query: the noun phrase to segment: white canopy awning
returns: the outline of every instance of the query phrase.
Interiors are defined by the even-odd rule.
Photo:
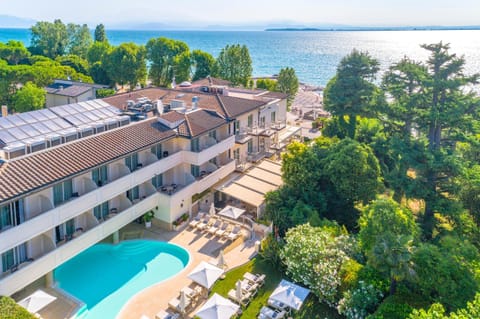
[[[56,297],[49,294],[48,294],[42,290],[38,290],[33,293],[33,294],[18,302],[18,304],[27,310],[31,313],[35,313],[42,309],[46,306],[52,302],[57,299]]]
[[[236,219],[242,215],[245,211],[246,210],[242,209],[228,205],[217,214],[223,216],[233,219]]]
[[[202,261],[198,266],[194,268],[192,272],[188,275],[188,279],[189,278],[205,288],[210,289],[211,287],[216,281],[224,273],[223,269],[217,267],[204,261]]]
[[[196,313],[195,315],[202,319],[229,319],[237,313],[240,308],[240,306],[221,296],[215,293]]]
[[[284,304],[293,309],[298,310],[300,309],[304,301],[310,292],[310,290],[306,288],[302,287],[291,282],[286,280],[282,280],[275,290],[272,293],[269,298],[270,299]]]

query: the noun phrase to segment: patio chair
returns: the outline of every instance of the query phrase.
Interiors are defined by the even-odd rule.
[[[207,230],[209,234],[214,235],[219,228],[221,226],[222,222],[221,220],[216,220],[215,223],[210,226]]]
[[[230,225],[230,223],[226,222],[224,222],[217,230],[215,233],[216,236],[221,237],[222,237],[227,230]]]
[[[198,215],[189,223],[189,227],[194,228],[199,224],[204,216],[204,213],[198,213]]]
[[[259,284],[257,283],[253,283],[246,279],[243,279],[241,282],[241,286],[244,291],[252,293],[252,295],[255,295],[257,293],[259,286]]]
[[[208,218],[207,222],[202,224],[202,223],[197,226],[197,230],[198,229],[202,231],[208,230],[217,220],[214,218]]]
[[[241,232],[241,227],[239,226],[235,226],[231,232],[227,235],[227,239],[233,241],[237,239],[240,236]]]
[[[179,298],[174,298],[169,301],[168,306],[172,309],[177,312],[180,312],[180,307],[179,309],[180,303],[180,298],[178,297]],[[187,295],[186,297],[186,302],[185,309],[189,309],[189,308],[192,304],[192,300]]]
[[[276,311],[266,306],[263,306],[260,311],[258,318],[261,319],[280,319],[285,317],[286,313],[286,311]]]
[[[155,319],[178,319],[180,316],[180,314],[176,313],[172,313],[168,311],[162,310],[161,310],[156,314]]]
[[[260,285],[260,286],[263,285],[265,280],[266,276],[265,274],[251,274],[250,272],[246,272],[243,277],[249,281],[253,283],[256,283]]]

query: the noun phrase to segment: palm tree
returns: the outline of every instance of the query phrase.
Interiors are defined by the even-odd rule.
[[[395,235],[389,232],[388,232],[378,237],[369,257],[369,263],[376,269],[390,278],[390,295],[395,294],[398,281],[411,280],[415,278],[415,272],[413,268],[412,256],[414,247],[412,237],[405,235]]]

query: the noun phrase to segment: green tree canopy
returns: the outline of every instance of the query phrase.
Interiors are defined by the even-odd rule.
[[[170,39],[163,37],[148,40],[146,47],[146,57],[151,63],[149,71],[149,76],[154,85],[168,87],[175,76],[176,81],[180,82],[188,79],[190,74],[190,65],[191,67],[189,48],[185,42]]]
[[[248,48],[244,45],[236,44],[234,45],[228,45],[222,49],[216,61],[216,75],[223,79],[230,81],[234,85],[240,85],[247,86],[249,80],[252,74],[253,69],[252,66],[252,62]]]
[[[29,60],[30,52],[25,47],[22,42],[18,41],[11,40],[6,43],[0,43],[0,59],[6,60],[8,64],[12,65],[16,65],[23,61]]]
[[[206,52],[199,50],[193,50],[191,57],[192,59],[192,65],[194,69],[194,72],[192,80],[194,81],[205,78],[208,76],[213,74],[214,70],[215,62],[215,58],[210,54]]]
[[[34,110],[41,109],[45,106],[46,93],[44,89],[38,87],[34,84],[28,81],[23,87],[14,94],[13,99],[13,105],[16,112],[26,112]]]
[[[56,19],[53,23],[44,21],[37,22],[34,26],[31,27],[31,35],[32,33],[30,51],[34,54],[39,54],[54,59],[58,56],[65,54],[69,41],[69,37],[67,27],[60,19]]]
[[[374,201],[363,210],[359,221],[360,230],[359,235],[360,244],[365,251],[369,251],[373,248],[378,237],[383,234],[388,233],[399,236],[401,235],[410,236],[415,239],[418,238],[419,230],[414,217],[411,211],[392,200],[382,198]]]
[[[133,90],[138,83],[145,84],[146,76],[145,47],[137,45],[133,43],[124,43],[119,46],[114,48],[104,59],[103,65],[109,78],[113,81],[123,86],[125,84],[129,84],[131,90]]]
[[[108,42],[108,41],[104,25],[102,24],[98,24],[95,29],[94,34],[94,41],[97,42]]]
[[[265,89],[269,91],[276,91],[277,89],[277,81],[272,79],[257,79],[256,82],[256,87],[259,89]]]
[[[350,138],[355,138],[357,116],[361,116],[368,117],[368,115],[373,113],[379,103],[381,95],[380,91],[373,81],[379,69],[379,63],[367,53],[354,50],[351,53],[342,59],[337,69],[336,75],[329,81],[324,91],[324,105],[325,109],[338,119],[340,125],[345,128]]]
[[[289,67],[281,69],[278,76],[277,83],[277,90],[283,93],[288,94],[287,103],[288,108],[292,104],[299,87],[299,81],[297,77],[294,69]]]
[[[76,72],[81,73],[85,75],[89,75],[89,69],[88,62],[84,59],[79,56],[71,54],[70,55],[66,55],[57,57],[55,60],[61,64],[61,65],[68,66],[74,69]]]
[[[67,25],[68,40],[68,44],[67,49],[68,54],[80,56],[82,58],[86,58],[88,50],[92,44],[92,39],[89,28],[86,24],[78,25],[71,23]]]

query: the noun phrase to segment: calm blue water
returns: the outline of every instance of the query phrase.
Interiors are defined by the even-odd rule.
[[[300,80],[307,83],[318,85],[325,85],[334,74],[339,61],[354,48],[365,51],[369,51],[371,55],[379,60],[383,70],[406,55],[413,59],[424,60],[427,56],[425,51],[418,46],[423,43],[432,43],[441,41],[451,44],[452,51],[460,55],[464,55],[467,61],[466,73],[480,73],[480,30],[436,31],[346,31],[304,32],[226,31],[139,31],[109,30],[107,35],[111,43],[115,45],[124,42],[134,42],[138,44],[144,44],[151,38],[162,36],[184,41],[188,44],[191,49],[200,49],[216,56],[225,45],[238,43],[247,45],[253,60],[254,76],[272,75],[278,73],[281,68],[289,66],[295,69]],[[30,39],[29,31],[25,29],[0,29],[0,42],[4,42],[10,39],[21,40],[28,46]]]
[[[163,242],[143,240],[136,240],[132,241],[125,241],[117,245],[98,244],[91,247],[60,266],[53,272],[59,287],[84,302],[88,310],[82,318],[89,319],[95,319],[114,318],[129,299],[134,295],[145,288],[164,280],[178,273],[188,264],[189,255],[186,250],[178,246]]]

